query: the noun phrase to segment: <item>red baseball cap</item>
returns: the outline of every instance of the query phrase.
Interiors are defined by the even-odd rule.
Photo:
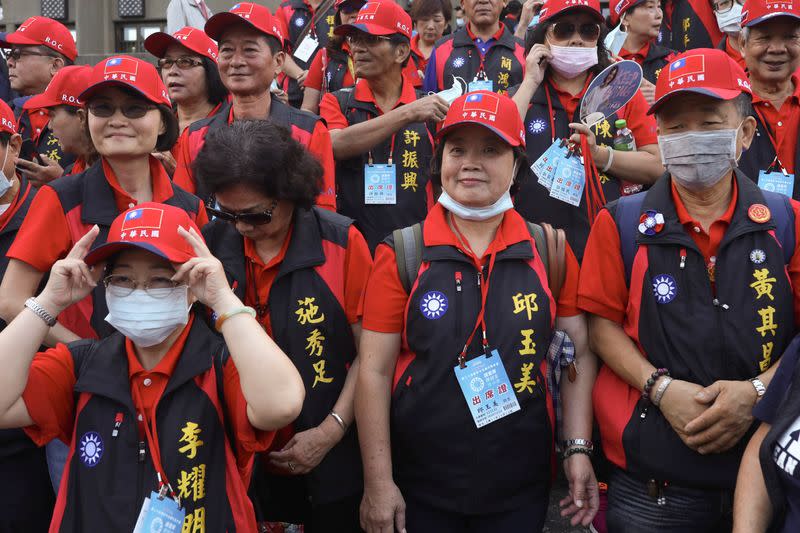
[[[18,125],[16,117],[11,109],[5,101],[0,100],[0,132],[14,134],[18,133]]]
[[[78,57],[76,44],[69,30],[62,24],[50,18],[39,16],[29,18],[21,24],[17,30],[6,35],[3,47],[9,48],[12,44],[22,45],[45,46],[65,56],[73,61]]]
[[[356,20],[351,24],[342,24],[334,29],[335,35],[347,35],[356,30],[373,35],[387,35],[400,34],[410,39],[412,34],[412,22],[410,17],[398,4],[391,0],[376,0],[366,2],[359,10]]]
[[[743,6],[743,10],[741,24],[742,28],[754,26],[759,24],[774,17],[783,16],[787,16],[800,19],[800,1],[796,5],[795,0],[782,0],[779,2],[771,2],[764,0],[746,0]]]
[[[622,15],[630,9],[646,1],[647,0],[610,0],[609,5],[609,10],[611,22],[615,27],[619,22]]]
[[[285,40],[278,19],[274,17],[266,7],[254,3],[243,2],[235,4],[229,11],[215,14],[205,23],[205,33],[214,40],[219,41],[223,32],[231,26],[244,23],[260,32],[278,39],[283,47]]]
[[[345,4],[351,4],[354,9],[360,9],[364,4],[367,0],[336,0],[334,6],[337,11]]]
[[[742,93],[752,94],[749,80],[741,67],[723,50],[698,48],[680,54],[663,69],[657,80],[655,92],[655,101],[648,111],[648,115],[655,113],[662,104],[673,95],[685,92],[699,93],[721,100],[730,100],[738,96]]]
[[[437,140],[441,141],[448,132],[457,127],[467,124],[477,124],[487,128],[497,135],[511,146],[520,146],[525,147],[525,133],[523,123],[516,105],[510,97],[489,91],[482,90],[465,94],[456,99],[451,105],[441,128],[436,134]]]
[[[547,0],[539,13],[540,17],[538,22],[542,23],[560,14],[579,10],[587,12],[594,16],[601,24],[604,20],[600,6],[599,0]]]
[[[200,55],[208,58],[216,62],[218,53],[218,45],[202,30],[191,27],[185,27],[171,35],[164,32],[156,32],[147,37],[144,42],[145,49],[157,58],[163,58],[166,53],[167,48],[171,45],[176,44],[180,45]]]
[[[151,64],[143,60],[125,55],[119,55],[105,59],[93,67],[90,79],[90,85],[78,97],[85,102],[97,91],[108,86],[119,86],[132,89],[151,102],[157,104],[163,104],[171,107],[171,102],[168,97],[167,90],[156,68]]]
[[[46,108],[61,105],[67,105],[75,107],[82,107],[83,103],[78,97],[89,85],[93,67],[73,65],[64,67],[56,73],[43,93],[33,96],[24,102],[23,109],[29,109]]]
[[[178,232],[179,227],[186,229],[193,228],[201,236],[199,228],[184,210],[174,206],[147,201],[118,215],[110,226],[107,242],[96,247],[85,257],[85,264],[93,265],[126,248],[133,247],[143,249],[174,263],[183,263],[196,256],[193,248]]]

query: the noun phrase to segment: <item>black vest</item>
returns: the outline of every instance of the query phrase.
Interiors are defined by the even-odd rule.
[[[313,17],[308,5],[302,0],[286,0],[281,4],[281,8],[291,8],[291,16],[288,22],[288,37],[292,44],[293,50],[297,50],[301,42],[299,38],[305,27],[311,23],[313,18],[314,25],[313,31],[319,43],[317,50],[309,57],[308,61],[302,61],[293,55],[293,59],[300,68],[304,70],[310,66],[316,54],[320,52],[327,44],[334,26],[335,7],[332,5],[326,13],[318,13]],[[288,94],[290,104],[297,108],[302,103],[303,93],[296,80],[290,78]],[[311,35],[311,31],[306,35]]]
[[[708,32],[701,19],[694,10],[689,0],[667,0],[673,2],[673,8],[671,22],[671,27],[665,30],[670,33],[669,40],[659,42],[662,46],[666,46],[680,53],[691,49],[702,48],[714,48],[715,44]],[[668,22],[666,16],[662,25],[662,32]]]
[[[293,425],[295,431],[300,432],[317,426],[328,416],[342,391],[349,367],[357,352],[351,328],[342,306],[321,271],[344,278],[344,253],[339,263],[326,256],[326,248],[332,245],[346,249],[351,221],[339,215],[315,207],[310,210],[296,209],[290,245],[271,288],[267,304],[272,328],[273,339],[290,358],[300,373],[305,385],[306,395],[302,411]],[[327,503],[358,493],[362,488],[361,464],[355,428],[350,428],[345,436],[307,477],[307,486],[314,503]],[[236,292],[243,301],[248,293],[243,237],[228,223],[216,220],[205,226],[203,233],[211,250],[222,262]],[[318,339],[324,337],[321,351],[309,347],[311,335]],[[329,382],[318,380],[318,372],[314,366],[324,360],[324,376]],[[317,306],[316,313],[303,317],[301,312],[310,308],[302,302]]]
[[[521,410],[477,430],[454,372],[458,356],[475,325],[481,302],[478,272],[471,261],[453,246],[423,246],[420,273],[408,299],[405,321],[405,339],[396,374],[402,371],[392,396],[391,426],[394,478],[401,490],[432,506],[457,513],[482,514],[517,509],[537,497],[545,497],[550,481],[553,438],[552,424],[548,412],[549,393],[542,375],[547,370],[544,361],[552,334],[551,310],[553,306],[540,258],[530,240],[517,243],[498,253],[490,277],[485,316],[489,345],[498,350]],[[425,303],[432,297],[446,302],[447,309],[437,318],[425,311]],[[479,331],[467,351],[467,361],[483,353]],[[530,317],[523,305],[517,313],[517,302],[523,302],[525,295],[534,295]],[[535,383],[517,390],[514,384],[522,383],[525,365]],[[526,332],[535,346],[524,343]],[[411,360],[403,370],[400,362]]]
[[[391,153],[396,169],[396,193],[397,203],[393,205],[366,205],[364,201],[364,169],[368,162],[368,152],[346,160],[336,160],[337,204],[340,213],[355,220],[357,226],[366,239],[371,251],[390,233],[395,229],[411,225],[425,218],[432,195],[429,183],[430,173],[430,164],[433,154],[430,130],[424,122],[408,123],[395,133],[394,149]],[[346,88],[334,93],[349,126],[359,124],[380,115],[374,103],[355,100],[353,88]],[[391,135],[372,148],[373,163],[388,163],[392,139]],[[417,90],[417,98],[422,98],[425,94]]]
[[[63,168],[65,169],[72,165],[76,159],[74,155],[65,153],[60,143],[51,130],[48,124],[39,134],[38,140],[36,143],[36,152],[40,155],[45,156],[59,164]],[[15,115],[19,122],[19,126],[18,130],[23,139],[33,139],[34,135],[33,127],[30,120],[29,112],[22,107],[23,103],[31,97],[23,97],[12,100],[13,110]],[[33,162],[37,162],[34,157]]]
[[[325,69],[323,73],[323,88],[322,93],[335,92],[344,88],[344,79],[347,73],[348,67],[348,54],[343,51],[332,51],[326,48],[326,62]]]
[[[527,220],[537,220],[549,223],[556,227],[565,229],[568,241],[580,262],[582,258],[590,228],[584,195],[579,206],[575,207],[560,200],[550,197],[548,189],[538,183],[538,177],[530,171],[514,198],[515,208]],[[534,94],[524,122],[526,133],[526,150],[530,163],[535,162],[552,143],[552,139],[568,138],[570,134],[568,123],[579,122],[579,106],[574,117],[568,118],[556,92],[549,82],[544,81]],[[593,127],[598,146],[612,146],[616,130],[615,123],[619,116],[615,114]],[[613,201],[621,196],[621,183],[616,177],[600,172],[603,191],[607,202]],[[552,133],[547,98],[545,91],[549,91],[554,116],[555,134]]]
[[[643,71],[643,77],[651,83],[655,84],[662,70],[671,60],[676,54],[672,51],[651,41],[648,53],[641,66]]]
[[[139,435],[131,392],[124,336],[117,333],[100,341],[79,341],[70,345],[77,381],[75,387],[78,400],[71,454],[68,464],[66,492],[60,496],[66,503],[58,532],[112,531],[129,531],[133,529],[143,501],[158,485],[149,445]],[[212,333],[198,316],[194,321],[175,369],[157,406],[156,423],[162,465],[174,490],[180,491],[181,481],[194,472],[202,471],[205,478],[203,494],[185,494],[181,501],[188,515],[201,508],[205,511],[205,531],[236,531],[232,508],[226,489],[226,468],[238,477],[237,467],[225,458],[232,453],[225,429],[217,411],[221,404],[218,395],[207,394],[194,380],[198,377],[217,393],[214,366],[224,364],[224,342]],[[190,439],[182,440],[186,429],[200,429],[196,436],[203,443],[192,450],[184,448]],[[111,436],[118,413],[124,417],[117,437]],[[234,485],[239,485],[241,497],[245,490],[242,479],[228,480]],[[94,441],[94,449],[86,446]]]
[[[742,153],[738,166],[750,179],[757,183],[760,171],[769,169],[776,157],[775,149],[770,139],[771,132],[763,122],[758,114],[754,112],[751,116],[755,118],[757,125],[756,133],[749,148]],[[800,199],[800,185],[797,181],[797,173],[800,168],[800,135],[795,146],[794,161],[782,161],[785,165],[794,164],[795,174],[795,183],[793,193],[793,199]],[[781,172],[776,162],[773,172]]]
[[[767,232],[776,228],[773,222],[759,224],[748,218],[748,208],[754,204],[766,204],[763,193],[748,178],[737,174],[738,200],[733,217],[717,252],[715,279],[716,295],[712,293],[704,257],[679,221],[672,201],[670,179],[663,177],[646,194],[642,209],[662,213],[666,222],[662,230],[651,237],[637,232],[639,254],[646,253],[646,271],[637,277],[635,263],[630,285],[630,295],[642,295],[638,303],[639,315],[627,317],[644,354],[655,367],[669,369],[672,377],[707,386],[718,380],[747,380],[764,371],[779,358],[795,333],[792,286],[784,268],[784,257],[779,242]],[[747,436],[728,452],[703,456],[689,448],[682,442],[658,409],[650,408],[643,419],[640,415],[646,404],[639,401],[623,433],[623,443],[627,458],[627,469],[644,479],[655,478],[693,487],[734,488],[740,458],[748,441]],[[757,274],[764,274],[771,287],[770,294],[758,292]],[[672,292],[660,299],[656,295],[656,285],[671,286]],[[751,259],[754,250],[763,251],[766,257],[760,264]],[[773,323],[777,326],[775,330],[763,329],[763,335],[757,329]],[[685,265],[681,267],[681,249],[686,251]],[[608,207],[613,216],[616,203]],[[772,356],[764,363],[766,351]]]

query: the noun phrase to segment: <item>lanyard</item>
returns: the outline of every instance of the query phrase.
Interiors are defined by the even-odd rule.
[[[487,298],[489,289],[490,277],[495,263],[496,253],[492,251],[487,272],[484,278],[480,266],[478,280],[480,284],[481,296],[481,309],[479,313],[474,327],[461,352],[458,357],[458,362],[461,369],[466,368],[465,360],[467,350],[472,342],[479,328],[481,328],[482,334],[482,345],[487,358],[489,354],[485,318],[485,311]],[[479,260],[466,239],[458,228],[455,218],[451,215],[450,220],[455,231],[459,239],[477,264],[479,265]],[[483,277],[483,282],[480,281]]]
[[[391,141],[390,149],[388,157],[388,165],[393,165],[393,152],[395,144],[396,132],[392,134]],[[374,164],[373,158],[372,151],[371,148],[368,152],[368,163],[370,166]]]
[[[152,460],[157,474],[159,495],[162,497],[168,494],[180,505],[180,499],[174,492],[169,482],[161,462],[160,455],[160,449],[158,441],[157,426],[154,419],[151,433],[150,423],[137,386],[134,382],[132,386],[133,397],[134,401],[141,410],[143,417],[143,422],[146,438],[151,451]]]
[[[544,86],[548,109],[549,117],[551,129],[551,142],[555,142],[556,137],[555,122],[555,116],[553,108],[552,103],[549,87],[549,82]]]
[[[768,125],[767,121],[760,110],[754,108],[758,116],[776,155],[773,161],[768,168],[767,171],[775,167],[776,162],[784,175],[789,175],[779,158],[778,143],[775,136],[773,136],[772,132]]]

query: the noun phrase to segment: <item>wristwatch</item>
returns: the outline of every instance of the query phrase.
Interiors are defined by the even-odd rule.
[[[750,381],[757,393],[757,400],[759,400],[763,397],[766,392],[766,388],[761,380],[757,378],[750,379]]]

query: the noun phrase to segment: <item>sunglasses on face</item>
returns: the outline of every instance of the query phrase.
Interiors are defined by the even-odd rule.
[[[557,40],[562,41],[569,39],[577,32],[582,39],[589,41],[593,41],[598,39],[600,34],[600,26],[596,23],[586,23],[578,25],[571,22],[558,22],[551,26],[551,28],[553,35]]]
[[[235,224],[239,221],[252,226],[264,225],[271,222],[274,210],[277,206],[277,201],[273,201],[271,207],[263,212],[251,213],[234,213],[211,207],[206,207],[207,212],[216,217],[222,220]]]
[[[118,106],[105,102],[93,102],[88,105],[88,111],[93,115],[100,118],[108,118],[114,115],[118,108],[126,118],[133,119],[143,118],[149,111],[156,108],[156,105],[151,103],[142,103],[138,102],[126,104]]]
[[[157,63],[160,70],[170,69],[173,65],[177,65],[179,69],[184,70],[203,65],[201,60],[195,58],[183,56],[178,58],[160,58]]]
[[[374,35],[361,32],[362,33],[356,33],[345,38],[349,45],[363,45],[369,47],[376,46],[382,42],[392,40],[388,37],[379,35]]]
[[[13,48],[7,53],[7,58],[12,58],[16,61],[18,61],[23,57],[30,56],[53,57],[57,57],[52,54],[33,50],[25,50],[17,48]]]

